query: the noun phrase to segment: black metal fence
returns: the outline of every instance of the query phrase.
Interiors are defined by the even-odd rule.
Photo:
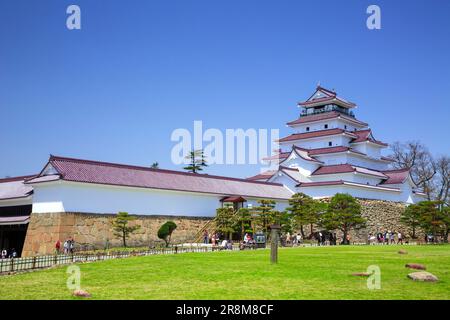
[[[55,255],[39,256],[19,258],[0,259],[0,274],[25,271],[29,270],[53,267],[59,265],[65,265],[75,263],[79,263],[99,261],[131,257],[166,254],[174,254],[192,252],[209,252],[223,250],[221,247],[202,246],[176,246],[168,248],[125,251],[115,251],[91,253],[56,254]],[[233,250],[238,250],[238,247],[233,247]]]

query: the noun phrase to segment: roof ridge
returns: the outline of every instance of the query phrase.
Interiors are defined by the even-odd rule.
[[[35,175],[30,175],[18,176],[12,177],[0,178],[0,183],[12,182],[17,181],[24,181],[28,178],[31,178],[37,176],[37,174],[33,174]]]
[[[406,167],[406,168],[397,169],[385,170],[379,172],[403,172],[410,171],[410,168]]]
[[[195,177],[218,179],[244,182],[269,185],[282,186],[282,184],[269,182],[254,181],[250,181],[244,178],[240,178],[220,176],[214,175],[194,173],[185,172],[173,170],[163,169],[157,169],[148,167],[116,163],[91,160],[75,158],[65,157],[50,155],[49,162],[56,160],[82,163],[98,165],[118,167],[119,168],[139,170],[145,171],[166,173],[183,175]]]

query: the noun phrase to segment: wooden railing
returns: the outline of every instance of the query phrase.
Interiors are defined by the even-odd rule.
[[[193,252],[209,252],[219,250],[217,247],[205,246],[174,246],[169,248],[151,249],[136,251],[117,251],[105,252],[89,253],[59,254],[53,255],[16,258],[0,259],[0,274],[5,274],[30,270],[46,268],[52,267],[58,265],[64,265],[82,262],[90,262],[132,257],[165,254],[175,254]],[[233,250],[238,250],[238,247],[233,247]]]

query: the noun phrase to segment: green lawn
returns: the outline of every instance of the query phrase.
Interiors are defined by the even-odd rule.
[[[339,246],[332,247],[288,248],[280,249],[278,265],[269,264],[269,250],[200,253],[140,257],[81,264],[81,288],[91,293],[93,299],[450,299],[450,246]],[[10,276],[0,276],[0,299],[73,299],[71,292],[66,286],[66,266]],[[409,262],[426,264],[428,270],[440,278],[439,283],[426,283],[414,282],[405,277],[411,271],[403,266]],[[365,272],[368,265],[378,265],[381,269],[381,290],[368,290],[365,278],[350,276],[354,272]],[[402,255],[397,253],[400,248],[408,250],[408,254]]]

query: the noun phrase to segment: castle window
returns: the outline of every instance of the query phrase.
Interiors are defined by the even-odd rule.
[[[328,124],[325,124],[324,127],[326,129],[328,129]]]
[[[310,127],[306,127],[306,131],[310,131]]]
[[[344,125],[344,128],[347,129],[347,125]]]
[[[332,141],[328,142],[328,146],[332,147],[330,146],[332,146],[332,142],[330,142]]]

